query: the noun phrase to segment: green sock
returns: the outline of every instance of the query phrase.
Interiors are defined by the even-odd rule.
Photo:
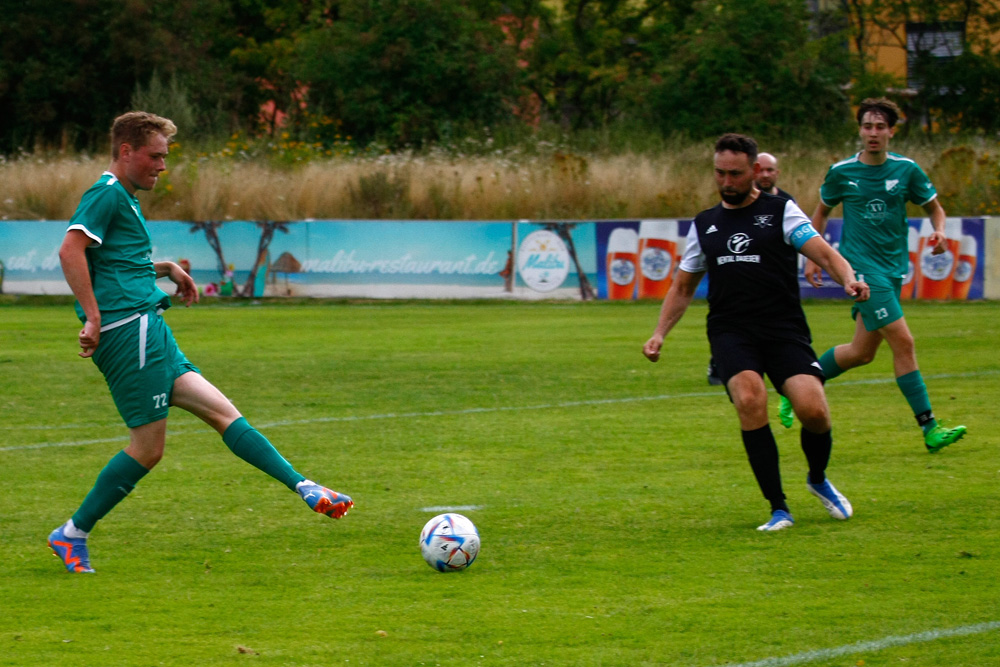
[[[841,374],[845,372],[836,362],[835,357],[834,348],[830,348],[820,357],[819,362],[824,373],[826,380],[831,380],[837,377]]]
[[[148,470],[125,452],[121,450],[109,461],[99,474],[94,485],[72,518],[74,524],[79,530],[90,532],[96,523],[108,513],[133,490],[134,486],[147,474]]]
[[[229,426],[223,435],[224,442],[237,456],[283,483],[294,491],[297,484],[306,478],[299,473],[289,464],[266,438],[249,424],[245,418],[240,417]]]
[[[897,384],[910,406],[920,426],[925,434],[937,425],[933,414],[926,386],[919,369],[896,378]]]

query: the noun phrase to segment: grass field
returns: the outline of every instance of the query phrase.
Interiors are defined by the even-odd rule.
[[[744,456],[734,412],[721,389],[706,385],[705,305],[696,304],[669,338],[660,364],[646,362],[640,349],[656,322],[658,303],[350,303],[200,305],[166,315],[185,351],[302,473],[354,497],[357,507],[340,522],[316,515],[284,487],[235,458],[216,435],[184,412],[173,412],[165,459],[91,535],[94,576],[67,575],[45,545],[46,534],[74,511],[106,461],[125,444],[125,432],[96,367],[75,356],[76,323],[70,305],[10,305],[0,313],[0,665],[148,666],[517,665],[840,666],[982,667],[1000,665],[1000,405],[1000,322],[995,304],[911,304],[906,309],[937,416],[969,427],[968,438],[932,457],[925,452],[913,416],[893,383],[889,353],[829,383],[835,443],[829,475],[854,504],[855,518],[835,522],[806,490],[798,434],[775,425],[794,528],[771,535],[753,530],[768,514]],[[438,508],[459,506],[480,527],[483,547],[476,564],[463,573],[439,574],[423,563],[417,545],[419,530]],[[852,329],[845,304],[807,303],[818,352],[847,339]]]

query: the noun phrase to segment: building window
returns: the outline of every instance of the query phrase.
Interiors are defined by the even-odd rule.
[[[962,54],[965,35],[965,24],[961,22],[915,23],[906,23],[907,49],[907,83],[910,88],[922,89],[924,76],[930,69],[946,64]]]

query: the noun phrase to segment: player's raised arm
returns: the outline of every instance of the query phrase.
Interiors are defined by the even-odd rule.
[[[197,287],[191,276],[177,263],[168,261],[156,262],[154,266],[157,278],[167,277],[177,285],[177,295],[184,303],[187,307],[199,301],[199,296]]]
[[[932,254],[936,255],[944,253],[947,249],[946,244],[947,239],[945,231],[946,214],[942,206],[936,197],[922,206],[928,216],[932,225],[933,231],[928,240],[928,245],[933,246]]]
[[[811,219],[812,225],[818,234],[822,237],[826,227],[832,208],[820,201]],[[807,256],[807,261],[804,268],[804,275],[807,281],[814,287],[822,287],[822,272],[820,266]]]
[[[846,293],[857,301],[866,301],[870,296],[869,286],[865,283],[856,279],[852,268],[845,258],[833,248],[820,236],[815,236],[804,243],[799,251],[815,265],[825,270],[836,282],[844,287]]]

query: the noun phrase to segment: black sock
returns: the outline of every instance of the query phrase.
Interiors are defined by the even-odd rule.
[[[750,431],[741,431],[742,439],[753,473],[764,496],[770,503],[772,511],[779,510],[789,511],[782,488],[777,445],[769,425]]]
[[[800,437],[801,447],[807,459],[809,470],[809,482],[813,484],[821,484],[825,478],[825,472],[830,458],[832,447],[832,431],[827,431],[819,434],[811,432],[802,427]]]

